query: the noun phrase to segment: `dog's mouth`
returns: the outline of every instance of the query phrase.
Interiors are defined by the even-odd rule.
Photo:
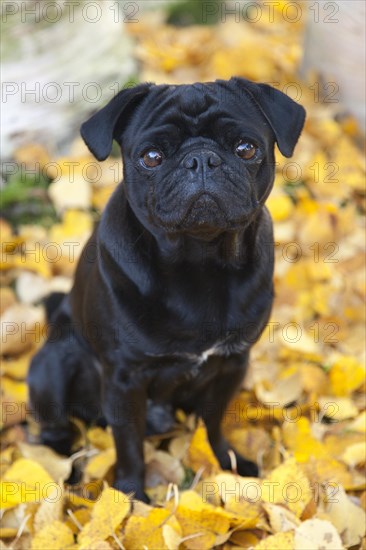
[[[180,215],[172,213],[168,216],[162,216],[155,211],[152,217],[162,228],[169,233],[182,233],[203,240],[211,240],[215,238],[223,232],[241,229],[246,226],[253,212],[257,208],[252,208],[247,211],[236,211],[234,216],[235,208],[229,213],[221,203],[220,199],[213,194],[203,190],[202,192],[192,197],[188,204]]]
[[[207,226],[208,227],[218,227],[227,224],[227,218],[223,210],[216,199],[211,195],[204,192],[192,201],[187,210],[187,212],[181,223],[182,228],[191,228]]]

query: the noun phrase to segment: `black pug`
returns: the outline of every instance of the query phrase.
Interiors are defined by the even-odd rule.
[[[285,94],[265,84],[256,84],[241,78],[180,86],[143,84],[122,91],[106,106],[81,126],[81,135],[97,160],[107,159],[115,139],[122,148],[124,165],[124,182],[117,187],[79,261],[73,288],[53,316],[47,343],[32,360],[28,379],[31,405],[41,425],[41,441],[63,454],[70,453],[71,437],[69,417],[77,415],[90,423],[102,415],[112,428],[117,452],[115,487],[145,501],[143,443],[145,433],[166,432],[174,422],[174,412],[177,408],[200,415],[206,424],[210,443],[223,469],[230,469],[229,446],[221,434],[220,423],[228,403],[240,386],[247,367],[250,347],[258,339],[268,320],[273,299],[273,236],[270,216],[264,204],[272,188],[275,170],[274,147],[275,141],[283,155],[290,157],[303,127],[306,111]],[[257,466],[236,453],[238,473],[242,475],[257,475]]]

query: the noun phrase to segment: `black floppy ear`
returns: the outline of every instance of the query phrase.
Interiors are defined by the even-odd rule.
[[[230,82],[234,82],[239,90],[244,90],[251,98],[259,108],[269,123],[275,135],[279,149],[284,156],[288,158],[292,156],[296,144],[302,131],[305,120],[305,109],[294,101],[288,96],[282,92],[266,84],[257,84],[242,78],[237,77],[231,79]]]
[[[112,143],[115,136],[117,127],[119,131],[122,131],[128,120],[134,107],[146,96],[153,84],[148,83],[144,83],[131,88],[126,88],[121,91],[103,108],[94,115],[88,120],[82,124],[80,131],[82,137],[92,154],[100,161],[105,160],[110,154],[112,147]]]

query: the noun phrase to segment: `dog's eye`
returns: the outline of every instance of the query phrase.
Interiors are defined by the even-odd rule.
[[[158,166],[162,163],[163,157],[162,153],[159,150],[155,149],[150,149],[152,150],[145,151],[141,158],[142,163],[145,167],[150,168],[154,168]]]
[[[257,151],[257,148],[252,142],[243,140],[239,142],[240,143],[236,146],[235,153],[241,158],[247,160],[252,159],[255,155]]]

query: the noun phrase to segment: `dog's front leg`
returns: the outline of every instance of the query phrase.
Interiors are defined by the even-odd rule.
[[[213,356],[207,360],[213,362],[213,368],[215,362],[221,363],[220,373],[210,384],[198,401],[197,413],[202,417],[205,423],[210,443],[223,469],[231,469],[232,465],[229,453],[230,445],[223,436],[221,427],[228,404],[235,394],[239,389],[244,378],[248,363],[249,353],[248,352],[241,354],[234,354],[228,357],[221,357]],[[236,459],[236,466],[239,474],[245,476],[258,476],[258,467],[251,461],[246,459],[233,449]]]
[[[144,492],[144,465],[143,442],[146,424],[146,386],[138,380],[131,380],[125,367],[112,376],[108,376],[104,390],[103,406],[106,419],[112,429],[115,442],[116,451],[115,488],[127,494],[133,492],[136,499],[148,502],[148,498]]]

